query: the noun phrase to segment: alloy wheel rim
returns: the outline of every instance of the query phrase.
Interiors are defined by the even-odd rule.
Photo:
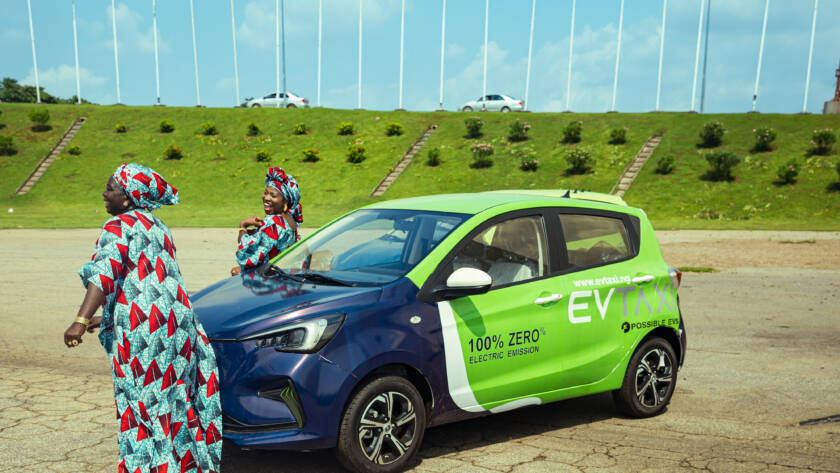
[[[393,463],[403,457],[413,444],[416,433],[416,413],[410,400],[400,392],[388,391],[378,395],[371,400],[364,410],[358,427],[358,438],[361,449],[367,459],[376,464],[384,465]]]
[[[635,395],[641,405],[648,408],[653,408],[665,403],[673,381],[673,370],[672,361],[662,348],[653,348],[642,357],[637,367],[635,381]]]

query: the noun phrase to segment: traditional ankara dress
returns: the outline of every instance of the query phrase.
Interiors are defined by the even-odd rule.
[[[170,231],[149,209],[178,203],[177,191],[158,174],[147,167],[135,164],[123,164],[114,174],[115,180],[138,207],[107,220],[96,244],[92,259],[78,271],[85,285],[94,284],[106,295],[99,338],[112,362],[113,381],[119,428],[118,438],[120,453],[119,473],[216,472],[220,470],[222,429],[218,373],[214,352],[202,327],[191,307],[175,256],[175,248]]]
[[[237,262],[242,269],[250,269],[262,265],[300,239],[298,233],[288,226],[282,215],[266,215],[263,225],[253,234],[244,234],[240,240],[236,256]],[[299,224],[303,223],[302,208],[300,201],[300,189],[295,179],[279,167],[270,167],[266,176],[265,185],[270,186],[281,192],[290,209],[292,218]]]

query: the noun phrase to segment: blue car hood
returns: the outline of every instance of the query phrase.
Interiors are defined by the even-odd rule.
[[[352,287],[298,282],[281,276],[264,276],[255,271],[247,271],[238,276],[226,279],[212,285],[191,296],[194,309],[208,336],[215,340],[234,340],[254,334],[300,317],[317,313],[345,312],[353,307],[370,305],[378,301],[383,290],[379,287]]]

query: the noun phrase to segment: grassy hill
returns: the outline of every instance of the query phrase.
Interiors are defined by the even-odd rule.
[[[658,228],[747,228],[840,230],[840,192],[829,191],[838,179],[834,166],[840,155],[805,157],[813,128],[840,128],[839,116],[644,114],[470,114],[446,112],[386,112],[324,109],[221,109],[50,105],[52,130],[35,134],[25,114],[35,105],[0,104],[0,134],[14,135],[18,154],[0,157],[0,228],[100,226],[106,217],[100,194],[111,171],[122,162],[137,161],[158,170],[181,191],[182,204],[158,212],[170,226],[235,226],[242,217],[261,214],[261,194],[266,163],[255,160],[257,149],[270,152],[272,165],[282,166],[299,180],[303,193],[305,226],[317,226],[345,212],[374,201],[424,194],[518,188],[584,188],[607,193],[644,142],[653,134],[664,133],[660,146],[625,197],[629,204],[644,208]],[[728,130],[720,149],[733,151],[745,160],[734,169],[735,181],[718,183],[700,180],[708,167],[703,155],[709,151],[695,147],[703,123],[719,119]],[[12,193],[78,115],[89,119],[70,144],[82,148],[79,157],[63,153],[29,194],[15,197]],[[382,198],[370,198],[369,192],[431,124],[439,125],[420,153]],[[576,176],[566,176],[565,152],[574,148],[587,148],[596,160],[593,173]],[[483,141],[495,145],[494,166],[484,169],[470,169],[470,146]],[[773,152],[751,154],[754,127],[767,125],[779,133]],[[795,157],[803,165],[797,184],[788,187],[773,184],[777,167]],[[583,141],[574,145],[561,144],[562,128],[573,119],[583,121]],[[530,123],[529,140],[512,144],[506,139],[510,123],[517,118]],[[463,119],[476,115],[486,122],[482,139],[467,139]],[[531,151],[540,162],[537,172],[521,172],[515,152]],[[665,176],[653,173],[657,158],[669,154],[675,156],[676,172]],[[367,159],[358,165],[346,162],[347,147],[358,141],[366,150]],[[627,145],[608,145],[611,128],[629,127]],[[429,148],[440,148],[442,164],[433,168],[424,164]],[[179,160],[165,160],[162,153],[170,144],[182,148],[185,157]],[[402,136],[384,136],[387,123],[400,122],[406,131]],[[303,149],[318,148],[321,160],[314,163],[302,162]],[[354,122],[356,131],[351,137],[336,134],[340,122]],[[215,122],[220,134],[211,137],[200,134],[203,122]],[[175,132],[160,133],[157,126],[163,118],[174,122]],[[256,137],[246,136],[247,125],[254,121],[264,132]],[[311,129],[307,135],[294,135],[293,127],[303,122]],[[125,123],[129,131],[120,135],[113,130],[116,123]]]

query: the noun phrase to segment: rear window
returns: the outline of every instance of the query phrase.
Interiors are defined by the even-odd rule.
[[[565,240],[568,256],[568,266],[576,270],[598,266],[608,263],[629,258],[633,255],[632,247],[624,221],[618,218],[594,215],[560,214],[559,216]]]

